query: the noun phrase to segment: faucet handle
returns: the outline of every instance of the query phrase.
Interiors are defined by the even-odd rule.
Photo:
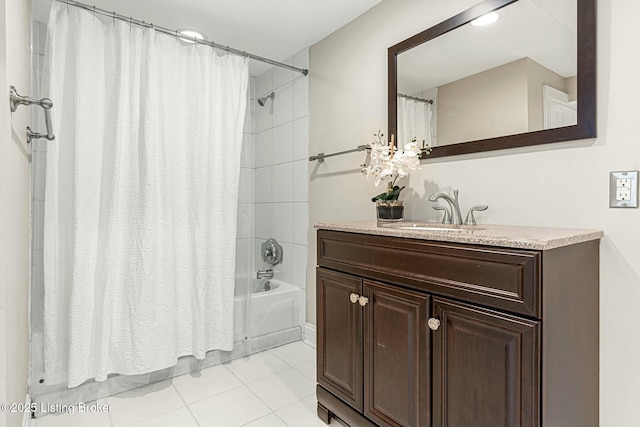
[[[488,209],[488,205],[476,205],[478,206],[473,206],[469,211],[466,217],[464,224],[467,225],[473,226],[477,225],[476,221],[473,214],[474,211],[484,211]]]
[[[444,211],[444,216],[442,222],[442,224],[451,224],[451,214],[450,210],[446,207],[441,205],[432,206],[434,210],[440,210]]]

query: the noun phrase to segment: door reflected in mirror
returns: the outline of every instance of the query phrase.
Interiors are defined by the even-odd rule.
[[[432,157],[504,148],[529,145],[595,136],[595,67],[590,58],[595,58],[595,0],[502,0],[482,3],[389,49],[390,96],[390,133],[396,133],[398,143],[403,144],[414,138],[435,148]],[[479,22],[488,17],[486,24]]]

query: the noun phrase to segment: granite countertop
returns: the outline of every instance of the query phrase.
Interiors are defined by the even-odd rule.
[[[436,223],[430,223],[406,221],[395,223],[379,223],[374,220],[363,221],[319,223],[314,226],[318,229],[387,236],[438,241],[485,245],[525,249],[546,250],[602,238],[604,232],[596,230],[557,228],[515,226],[503,225],[480,224],[476,226],[455,226]]]

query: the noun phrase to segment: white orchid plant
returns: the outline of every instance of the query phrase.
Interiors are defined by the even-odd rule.
[[[420,148],[417,143],[414,137],[410,143],[405,144],[402,150],[396,147],[392,140],[390,144],[383,140],[384,135],[379,131],[374,134],[375,140],[369,144],[370,150],[370,161],[368,165],[366,164],[361,165],[363,174],[366,174],[368,179],[372,177],[375,178],[375,185],[379,186],[382,181],[388,182],[387,191],[372,198],[372,201],[383,200],[387,201],[398,200],[400,193],[406,186],[400,187],[395,184],[398,178],[406,177],[412,171],[420,168],[420,156],[430,154],[431,149],[427,146]]]

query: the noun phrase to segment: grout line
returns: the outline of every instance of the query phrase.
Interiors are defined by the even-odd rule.
[[[180,398],[183,402],[186,408],[198,426],[198,427],[202,427],[198,420],[193,413],[189,405],[184,398],[177,387],[174,385],[172,381],[171,382],[172,386],[175,390]]]

